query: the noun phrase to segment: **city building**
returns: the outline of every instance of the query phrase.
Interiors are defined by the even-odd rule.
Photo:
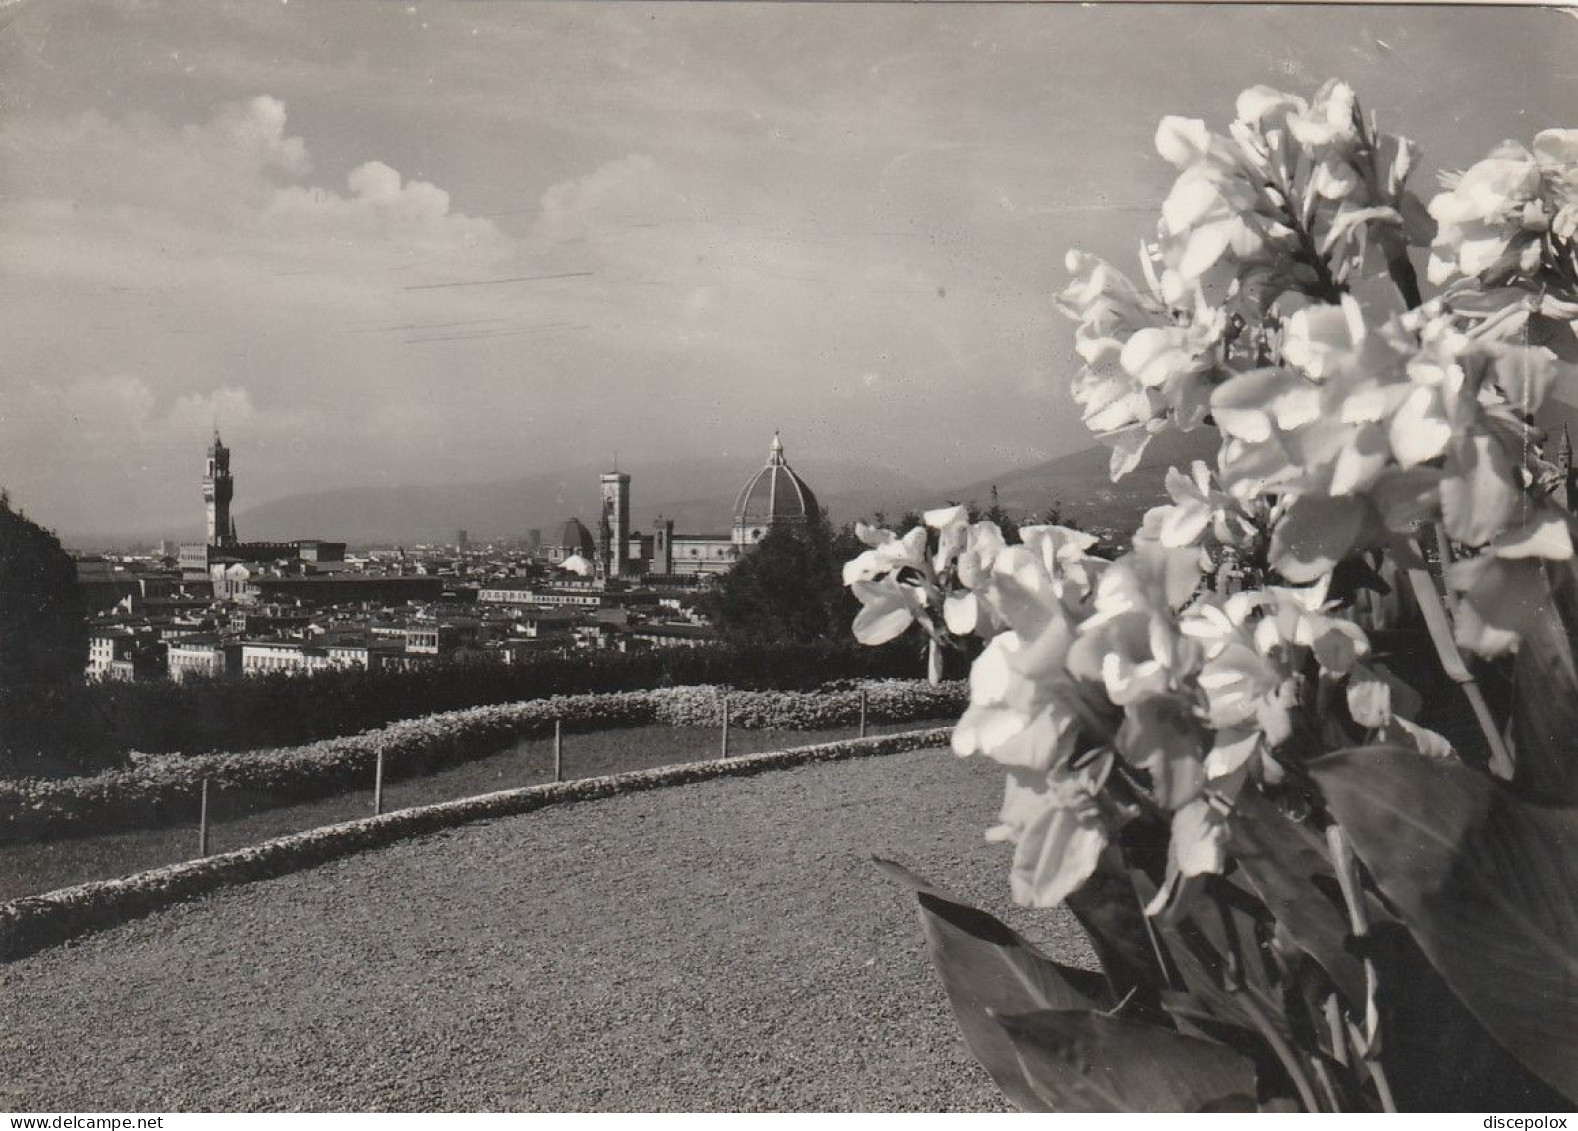
[[[86,673],[90,679],[134,679],[149,673],[158,666],[149,654],[157,646],[157,634],[150,629],[136,629],[113,625],[93,628],[89,635],[89,656]]]
[[[780,436],[776,432],[770,446],[767,464],[745,484],[736,499],[731,537],[733,544],[743,549],[759,542],[774,526],[803,526],[818,517],[819,505],[811,489],[786,461]]]
[[[231,545],[237,541],[234,523],[230,510],[234,488],[233,477],[230,470],[230,450],[224,446],[216,426],[207,454],[206,472],[201,486],[206,510],[206,545],[216,548]]]
[[[737,494],[728,531],[713,533],[676,532],[672,521],[659,517],[648,535],[630,529],[631,475],[619,472],[604,473],[601,478],[602,509],[597,540],[575,517],[566,522],[557,545],[546,547],[546,560],[581,575],[615,579],[645,575],[676,577],[720,574],[727,571],[774,527],[802,526],[818,517],[819,505],[812,489],[788,464],[780,436],[775,432],[765,465],[751,476]]]
[[[267,639],[263,640],[245,640],[240,643],[242,674],[271,674],[282,672],[305,674],[329,667],[328,649],[297,640]]]
[[[788,464],[780,437],[774,436],[766,463],[747,479],[716,533],[676,532],[674,521],[661,518],[644,534],[631,523],[632,475],[615,469],[599,476],[600,506],[595,534],[577,518],[568,518],[551,540],[532,530],[528,549],[494,542],[475,549],[467,530],[456,528],[454,545],[370,549],[350,558],[343,543],[311,540],[243,544],[236,535],[232,456],[215,431],[202,481],[207,539],[180,547],[175,561],[145,554],[75,556],[78,587],[102,615],[96,618],[85,675],[99,679],[252,676],[344,670],[406,670],[460,662],[519,663],[536,654],[585,649],[639,650],[709,646],[717,641],[698,597],[773,529],[804,524],[818,515],[815,494]]]
[[[206,516],[206,540],[202,543],[187,543],[180,546],[177,559],[182,577],[189,581],[207,580],[219,588],[231,583],[224,571],[234,564],[293,566],[303,572],[329,572],[343,567],[346,548],[344,543],[310,539],[282,542],[243,543],[238,538],[231,506],[234,495],[234,479],[230,462],[230,450],[224,445],[217,429],[208,448],[202,487]]]
[[[591,533],[579,519],[571,517],[561,527],[558,538],[542,547],[543,555],[550,563],[561,564],[567,559],[577,555],[590,562],[596,555],[597,549]]]
[[[630,475],[615,471],[601,475],[602,514],[599,528],[598,571],[602,577],[623,578],[633,572],[630,550]]]
[[[166,666],[168,677],[176,683],[193,676],[216,678],[237,673],[242,670],[242,645],[237,642],[227,642],[215,635],[192,635],[170,640],[166,644]]]

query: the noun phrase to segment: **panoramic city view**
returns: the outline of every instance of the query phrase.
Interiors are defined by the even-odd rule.
[[[1559,1127],[1578,1100],[1578,557],[1578,22],[1572,10],[1499,6],[199,0],[11,0],[0,11],[0,817],[0,1110],[44,1128],[71,1112],[121,1112],[116,1128],[181,1126],[198,1112],[1517,1112]]]

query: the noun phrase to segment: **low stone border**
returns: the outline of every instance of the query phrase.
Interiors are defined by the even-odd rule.
[[[543,808],[725,777],[738,777],[797,766],[900,753],[948,743],[951,728],[943,727],[892,735],[844,741],[508,790],[398,811],[282,837],[228,853],[183,862],[118,879],[91,882],[0,904],[0,962],[7,962],[63,942],[229,886],[272,878],[402,840],[477,821],[521,814]]]

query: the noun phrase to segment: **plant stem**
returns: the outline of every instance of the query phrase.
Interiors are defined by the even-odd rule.
[[[1376,1086],[1378,1096],[1385,1112],[1394,1114],[1398,1111],[1385,1069],[1379,1060],[1368,1060],[1366,1065]]]
[[[1357,1047],[1376,1086],[1384,1111],[1395,1112],[1396,1107],[1378,1052],[1381,1042],[1380,1021],[1377,1003],[1379,988],[1378,973],[1369,949],[1365,946],[1362,960],[1366,981],[1365,1022],[1363,1033],[1350,1026]],[[1369,926],[1358,862],[1350,843],[1339,825],[1331,824],[1326,831],[1335,872],[1349,916],[1351,932],[1356,939],[1368,939]]]
[[[1343,1111],[1343,1106],[1324,1062],[1312,1052],[1308,1059],[1327,1102],[1329,1110],[1334,1113]]]
[[[1455,559],[1450,541],[1442,525],[1438,523],[1432,523],[1437,549],[1438,561],[1442,582],[1443,605],[1451,613],[1455,613],[1455,607],[1451,595],[1451,589],[1447,582],[1446,571]]]
[[[1349,914],[1350,930],[1354,937],[1361,940],[1368,938],[1368,922],[1358,865],[1350,844],[1339,825],[1331,824],[1326,831],[1336,876]],[[1379,1022],[1376,1004],[1377,977],[1372,958],[1366,953],[1362,958],[1366,981],[1365,1021],[1365,1048],[1370,1049],[1376,1044],[1379,1033]]]
[[[1336,994],[1327,994],[1323,1003],[1324,1015],[1330,1036],[1334,1060],[1345,1067],[1349,1066],[1348,1043],[1341,1013],[1341,1006]]]
[[[1378,1097],[1385,1112],[1396,1113],[1397,1109],[1395,1099],[1389,1084],[1389,1080],[1383,1066],[1379,1060],[1366,1056],[1364,1060],[1365,1067],[1376,1087]],[[1350,1021],[1348,1025],[1351,1039],[1355,1047],[1363,1047],[1363,1034]]]
[[[1251,994],[1241,988],[1231,988],[1226,991],[1244,1011],[1258,1032],[1271,1048],[1288,1073],[1299,1093],[1300,1101],[1309,1113],[1319,1113],[1321,1109],[1308,1074],[1287,1043],[1271,1023]]]
[[[1504,779],[1510,779],[1513,771],[1513,760],[1503,741],[1481,690],[1456,645],[1441,595],[1429,573],[1422,569],[1410,569],[1406,571],[1443,670],[1461,689],[1472,709],[1487,744],[1489,765],[1493,773]]]

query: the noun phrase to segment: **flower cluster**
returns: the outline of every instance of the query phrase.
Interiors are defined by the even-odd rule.
[[[1442,177],[1446,189],[1431,201],[1428,212],[1439,224],[1429,259],[1429,279],[1440,284],[1468,278],[1492,287],[1521,282],[1549,285],[1553,280],[1569,299],[1578,297],[1578,129],[1550,129],[1537,134],[1530,148],[1509,140],[1461,174]]]
[[[1219,466],[1226,491],[1240,499],[1273,499],[1270,560],[1283,577],[1300,584],[1329,575],[1338,563],[1364,550],[1385,550],[1405,565],[1420,565],[1409,541],[1419,522],[1438,522],[1451,540],[1476,553],[1453,566],[1448,581],[1466,594],[1457,634],[1462,645],[1480,654],[1496,655],[1517,644],[1517,620],[1501,592],[1524,567],[1513,563],[1573,557],[1566,516],[1537,490],[1543,462],[1527,419],[1539,410],[1552,386],[1578,372],[1547,349],[1468,335],[1444,317],[1417,312],[1373,325],[1352,295],[1339,303],[1307,306],[1290,319],[1287,335],[1299,343],[1292,352],[1302,364],[1251,370],[1224,383],[1212,396],[1213,416],[1224,437]]]
[[[1308,100],[1260,86],[1242,93],[1226,135],[1181,117],[1162,120],[1155,145],[1179,173],[1164,203],[1156,242],[1142,248],[1143,288],[1096,258],[1075,251],[1059,306],[1076,321],[1075,346],[1083,365],[1071,389],[1089,427],[1113,445],[1113,478],[1133,468],[1158,430],[1212,427],[1221,435],[1217,459],[1167,474],[1168,502],[1149,511],[1127,554],[1110,563],[1092,555],[1090,538],[1059,527],[1024,527],[1017,546],[997,527],[946,507],[906,534],[862,528],[869,550],[847,566],[844,578],[863,604],[854,633],[875,644],[917,623],[938,643],[969,635],[984,641],[971,673],[971,700],[953,735],[957,754],[990,756],[1008,769],[1007,799],[992,837],[1014,843],[1013,890],[1022,903],[1051,906],[1084,884],[1120,826],[1144,813],[1170,825],[1169,873],[1152,910],[1179,900],[1187,879],[1225,868],[1224,816],[1241,790],[1267,786],[1334,746],[1379,741],[1447,757],[1452,745],[1416,723],[1421,699],[1374,658],[1363,622],[1377,602],[1356,594],[1408,573],[1423,599],[1435,600],[1426,545],[1437,555],[1459,646],[1484,658],[1516,650],[1550,591],[1546,567],[1573,559],[1573,520],[1554,496],[1563,478],[1546,458],[1536,418],[1557,387],[1578,378],[1578,202],[1578,131],[1545,131],[1529,150],[1508,144],[1457,178],[1426,208],[1406,187],[1416,148],[1380,131],[1345,84],[1329,82]],[[1433,242],[1430,281],[1452,286],[1424,302],[1407,252]]]
[[[934,566],[954,552],[963,564],[926,573],[927,601],[902,605],[883,584],[916,567],[912,554],[872,577],[874,558],[850,572],[857,593],[879,609],[944,607],[942,631],[986,641],[972,669],[970,703],[953,733],[955,753],[991,757],[1009,772],[1001,821],[988,835],[1015,844],[1012,881],[1016,899],[1033,906],[1053,906],[1087,879],[1116,828],[1104,801],[1116,783],[1168,816],[1172,830],[1171,883],[1158,895],[1159,904],[1177,896],[1179,880],[1222,869],[1225,862],[1224,812],[1245,781],[1282,777],[1278,754],[1308,742],[1318,708],[1348,692],[1355,735],[1374,733],[1439,753],[1445,741],[1402,717],[1418,708],[1397,695],[1383,668],[1365,666],[1370,647],[1364,632],[1329,602],[1325,583],[1223,592],[1209,588],[1202,538],[1238,539],[1251,526],[1245,511],[1209,483],[1205,469],[1196,468],[1197,480],[1176,476],[1172,486],[1182,501],[1155,510],[1147,521],[1168,537],[1136,539],[1134,551],[1111,562],[1091,554],[1092,536],[1061,527],[1029,526],[1011,546],[991,523],[970,523],[960,510],[938,511],[906,537],[873,531],[876,548],[905,542],[937,548],[927,558]]]
[[[952,637],[965,636],[990,625],[991,611],[978,603],[973,591],[1006,544],[1000,529],[990,520],[971,524],[965,507],[953,506],[926,512],[922,524],[901,535],[885,529],[857,523],[857,536],[870,548],[845,565],[842,578],[863,605],[852,627],[857,640],[868,645],[881,645],[899,637],[913,624],[920,624],[931,639],[929,677],[934,684],[941,677],[941,645]]]
[[[1285,316],[1308,300],[1335,302],[1376,258],[1392,271],[1406,270],[1406,233],[1428,231],[1429,217],[1405,183],[1416,157],[1412,142],[1380,132],[1362,113],[1350,87],[1331,81],[1311,101],[1262,86],[1243,92],[1227,135],[1213,134],[1201,120],[1167,117],[1156,131],[1156,148],[1179,174],[1163,206],[1156,241],[1140,250],[1148,287],[1143,290],[1098,258],[1072,251],[1066,260],[1075,280],[1058,296],[1059,307],[1079,323],[1075,346],[1085,364],[1072,389],[1088,427],[1113,445],[1112,476],[1119,477],[1136,466],[1151,436],[1168,426],[1190,431],[1208,418],[1211,390],[1235,371],[1265,364]]]

